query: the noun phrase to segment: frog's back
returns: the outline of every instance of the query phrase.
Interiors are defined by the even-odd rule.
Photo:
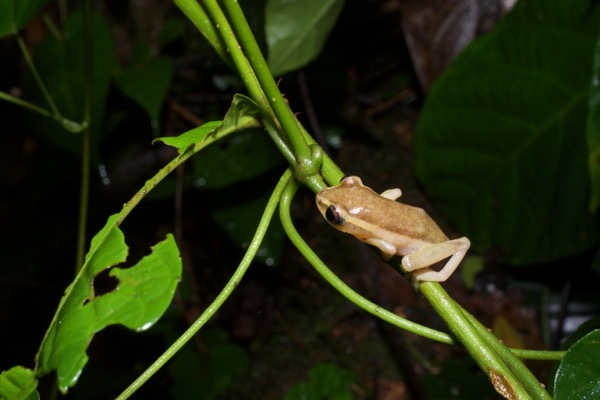
[[[361,199],[361,204],[356,204],[357,209],[362,205],[361,215],[363,219],[377,221],[381,228],[389,232],[393,232],[413,238],[419,238],[425,241],[435,243],[443,242],[448,240],[447,236],[443,233],[435,221],[421,208],[415,207],[383,197],[374,192],[369,188],[364,187],[360,190],[367,190],[373,193],[373,195],[364,196],[356,196]]]

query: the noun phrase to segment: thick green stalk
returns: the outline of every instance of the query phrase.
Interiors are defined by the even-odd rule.
[[[264,123],[272,137],[280,149],[286,150],[291,146],[293,157],[286,151],[282,151],[288,161],[295,160],[294,166],[296,178],[304,182],[315,191],[322,189],[324,185],[319,173],[321,166],[321,158],[317,157],[321,152],[316,148],[318,154],[313,154],[313,149],[308,145],[315,142],[303,128],[285,101],[272,76],[243,14],[236,2],[230,2],[226,4],[229,17],[233,23],[229,21],[216,0],[207,0],[201,5],[192,0],[177,0],[177,4],[214,46],[217,51],[221,51],[220,43],[214,37],[216,32],[224,44],[226,51],[231,58],[247,89],[250,96],[262,109]],[[331,161],[325,156],[325,171],[327,175],[333,170]],[[289,142],[290,146],[279,146],[284,142]],[[280,133],[285,132],[285,139]]]
[[[228,282],[218,296],[194,323],[140,376],[116,399],[120,400],[127,399],[153,375],[187,343],[221,307],[233,291],[239,284],[259,249],[276,209],[281,196],[287,184],[292,178],[292,172],[288,169],[281,177],[270,198],[264,212],[253,238],[243,258],[238,267]]]
[[[270,110],[269,104],[266,97],[253,69],[245,55],[239,43],[229,22],[218,4],[216,0],[206,0],[204,3],[215,25],[217,31],[225,44],[227,53],[229,53],[235,65],[237,70],[241,77],[251,98],[265,110]]]
[[[174,0],[174,2],[203,35],[214,49],[215,49],[222,59],[229,63],[231,60],[225,46],[212,21],[197,0]]]
[[[511,394],[516,399],[527,399],[532,398],[520,380],[511,370],[501,357],[492,349],[471,322],[463,313],[462,308],[456,304],[444,289],[438,283],[430,282],[424,282],[419,285],[419,290],[449,327],[452,332],[463,345],[483,371],[489,375],[497,391]]]
[[[246,55],[267,97],[267,99],[283,128],[299,162],[312,159],[312,153],[302,133],[299,125],[294,115],[280,91],[274,79],[237,0],[224,0],[224,4],[234,29]]]
[[[515,354],[505,346],[473,316],[461,307],[463,315],[470,321],[474,328],[478,331],[481,338],[486,341],[488,347],[501,357],[513,373],[518,376],[520,381],[534,399],[547,400],[551,400],[550,396],[537,379],[531,372]]]
[[[205,5],[221,36],[252,99],[257,102],[263,111],[263,120],[273,120],[277,127],[276,131],[285,133],[287,139],[293,151],[296,162],[294,165],[295,177],[315,189],[324,185],[319,174],[322,160],[320,156],[322,152],[317,146],[314,153],[305,140],[298,122],[282,96],[268,68],[241,10],[230,2],[233,25],[229,21],[216,0],[206,0]]]

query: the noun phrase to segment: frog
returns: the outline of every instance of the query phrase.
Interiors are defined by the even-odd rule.
[[[316,204],[324,219],[333,227],[379,249],[382,258],[387,261],[396,256],[402,256],[401,264],[403,269],[412,276],[412,282],[416,287],[422,282],[445,282],[457,268],[470,247],[470,240],[466,237],[450,240],[442,231],[436,222],[421,208],[412,206],[396,201],[403,194],[399,188],[389,189],[379,194],[369,187],[365,186],[360,177],[351,175],[343,178],[338,185],[326,188],[316,194]],[[444,266],[438,271],[429,267],[448,258]]]

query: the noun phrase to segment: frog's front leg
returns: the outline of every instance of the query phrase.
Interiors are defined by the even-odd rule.
[[[470,246],[469,238],[463,237],[461,238],[424,246],[417,250],[405,256],[402,260],[402,266],[407,272],[416,271],[413,275],[413,281],[416,285],[420,281],[444,282],[456,270]],[[435,271],[428,268],[430,266],[448,257],[451,257],[440,271]]]
[[[376,247],[381,250],[381,257],[386,261],[392,258],[396,253],[396,247],[389,242],[382,239],[374,238],[370,238],[365,240],[366,243]]]

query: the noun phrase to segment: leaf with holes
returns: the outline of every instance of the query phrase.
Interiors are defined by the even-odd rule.
[[[236,94],[229,109],[224,117],[223,121],[211,121],[178,136],[157,138],[156,141],[160,141],[165,144],[176,148],[180,155],[193,148],[197,151],[232,133],[245,129],[252,128],[256,128],[262,126],[259,114],[260,110],[259,106],[246,96],[240,94]]]
[[[132,267],[124,269],[114,267],[127,259],[128,249],[122,232],[116,225],[117,214],[108,219],[107,225],[92,239],[92,244],[80,273],[67,289],[37,355],[37,375],[42,376],[56,370],[60,389],[64,392],[76,383],[88,359],[86,350],[95,334],[109,325],[120,324],[138,331],[147,329],[157,321],[171,302],[176,287],[181,275],[181,261],[175,241],[171,235],[153,247],[152,252]],[[97,295],[94,285],[94,278],[107,269],[111,269],[108,275],[118,280],[118,286],[113,290],[105,294]]]

